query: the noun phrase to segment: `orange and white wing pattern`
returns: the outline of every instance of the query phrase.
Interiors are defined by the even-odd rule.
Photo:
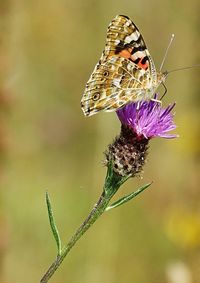
[[[81,102],[81,106],[83,111],[86,116],[90,116],[100,111],[115,111],[129,102],[133,102],[151,99],[160,82],[158,84],[156,69],[142,36],[137,28],[131,20],[126,16],[118,15],[113,19],[108,28],[105,48],[101,57],[86,85],[86,87]]]

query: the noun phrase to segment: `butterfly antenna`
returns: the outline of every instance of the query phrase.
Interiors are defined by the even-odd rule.
[[[185,67],[174,69],[170,71],[167,71],[167,75],[170,73],[176,72],[182,70],[186,70],[194,68],[200,67],[200,64],[196,65],[190,66],[189,67]]]
[[[170,47],[174,39],[175,35],[173,34],[172,33],[170,41],[165,52],[163,59],[161,63],[159,71],[161,72],[162,69],[165,61]]]

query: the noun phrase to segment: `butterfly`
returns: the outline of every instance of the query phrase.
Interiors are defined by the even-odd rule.
[[[127,16],[121,15],[117,15],[111,22],[107,30],[107,34],[105,48],[99,61],[95,67],[86,85],[84,93],[81,102],[81,107],[85,116],[90,116],[102,111],[115,111],[127,104],[127,103],[153,99],[156,90],[160,84],[164,82],[167,74],[167,72],[157,72],[154,63],[141,34],[135,25]]]

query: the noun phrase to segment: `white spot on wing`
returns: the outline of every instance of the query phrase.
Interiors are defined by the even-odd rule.
[[[111,63],[115,63],[117,61],[117,57],[112,57],[110,60]]]
[[[133,23],[129,20],[124,24],[124,25],[128,27],[129,26]]]
[[[137,30],[135,31],[131,34],[131,35],[126,37],[125,39],[125,43],[130,43],[132,40],[137,41],[138,37],[139,39],[140,34]]]
[[[115,40],[115,45],[118,45],[120,42],[120,40],[118,39]]]
[[[121,78],[117,78],[119,79],[113,79],[113,85],[114,85],[119,88],[121,88],[120,84]]]

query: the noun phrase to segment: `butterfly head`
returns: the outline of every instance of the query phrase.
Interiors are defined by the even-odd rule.
[[[166,72],[158,72],[157,75],[157,84],[158,86],[163,83],[164,83],[168,74],[168,71],[164,71]]]

